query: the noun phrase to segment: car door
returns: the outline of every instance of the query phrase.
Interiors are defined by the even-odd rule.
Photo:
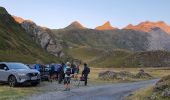
[[[0,66],[0,81],[2,81],[3,72],[4,68],[1,63]]]
[[[4,64],[0,64],[0,81],[7,81],[9,74],[8,70],[6,70],[3,68],[7,67],[7,69],[9,68]]]

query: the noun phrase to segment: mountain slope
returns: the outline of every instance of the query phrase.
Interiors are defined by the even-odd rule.
[[[56,30],[52,30],[55,35],[57,39],[62,40],[65,44],[67,49],[67,53],[74,58],[87,62],[92,66],[101,67],[125,67],[162,67],[162,66],[166,67],[170,66],[170,63],[168,62],[170,54],[169,50],[170,50],[168,45],[170,44],[169,40],[170,36],[165,32],[161,29],[157,27],[154,27],[150,33],[146,32],[131,30],[127,29],[119,30],[110,30],[104,31],[89,29],[80,29],[62,30],[64,29]]]
[[[19,61],[27,63],[35,63],[36,61],[49,63],[50,62],[55,62],[59,61],[59,59],[49,54],[45,51],[33,41],[32,40],[32,39],[21,26],[21,25],[16,22],[13,18],[5,9],[6,8],[0,7],[0,46],[0,61]]]
[[[147,37],[149,36],[147,33],[130,30],[120,30],[102,31],[90,29],[78,29],[66,30],[60,29],[62,30],[53,30],[53,32],[56,36],[56,38],[57,38],[64,41],[65,44],[69,47],[76,47],[83,46],[95,48],[106,48],[121,49],[125,49],[135,51],[140,51],[147,50],[148,47],[147,46],[148,41]]]
[[[101,57],[97,57],[99,58],[92,60],[94,61],[89,62],[91,66],[100,67],[104,67],[102,66],[109,67],[169,67],[170,65],[170,61],[169,63],[170,57],[170,52],[164,51],[153,51],[137,52],[132,52],[121,50],[113,50],[108,53],[103,53],[103,56],[101,53]]]
[[[147,22],[143,22],[139,24],[134,26],[134,25],[131,24],[124,28],[126,29],[130,29],[134,30],[147,32],[151,32],[153,28],[157,27],[161,29],[165,32],[170,34],[170,26],[168,25],[164,22],[163,21],[155,22],[145,21]]]

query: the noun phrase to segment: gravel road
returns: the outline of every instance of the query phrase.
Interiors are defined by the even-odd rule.
[[[73,89],[70,91],[60,91],[48,92],[43,94],[35,95],[31,97],[27,98],[27,100],[123,100],[124,97],[128,95],[132,92],[136,90],[150,85],[155,84],[156,81],[159,81],[157,80],[151,80],[147,81],[138,82],[130,83],[120,83],[109,85],[105,85],[89,87],[85,87],[74,89]]]

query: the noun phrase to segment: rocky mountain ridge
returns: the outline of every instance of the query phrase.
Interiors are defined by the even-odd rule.
[[[134,25],[130,24],[126,27],[123,29],[130,29],[139,31],[150,32],[152,31],[152,29],[157,27],[161,29],[167,33],[170,34],[170,26],[164,22],[162,21],[155,22],[145,21],[146,22],[142,22],[137,25]]]
[[[58,57],[60,57],[64,56],[64,52],[63,54],[62,50],[63,49],[61,43],[56,39],[55,39],[53,34],[51,30],[47,28],[36,25],[34,22],[27,20],[21,20],[23,19],[15,16],[12,17],[16,20],[14,21],[16,21],[20,23],[23,28],[27,31],[34,41],[38,44],[44,49],[50,53]]]
[[[112,26],[108,20],[107,22],[106,22],[102,25],[95,28],[97,30],[111,30],[118,29],[113,27]]]
[[[40,44],[42,48],[46,50],[52,54],[60,57],[64,56],[63,47],[62,43],[63,44],[65,44],[69,49],[69,47],[80,46],[88,46],[93,48],[100,47],[105,48],[122,49],[134,51],[140,51],[161,50],[167,50],[169,51],[170,49],[168,45],[170,44],[170,38],[169,34],[164,31],[160,25],[165,25],[165,23],[163,22],[156,22],[158,27],[154,27],[157,26],[152,22],[144,22],[138,25],[150,26],[146,29],[150,29],[149,32],[141,31],[140,31],[136,29],[127,29],[133,26],[134,27],[133,25],[129,25],[128,28],[122,29],[118,29],[114,28],[111,26],[109,21],[104,24],[103,26],[108,26],[104,28],[106,29],[90,29],[86,28],[77,21],[74,22],[65,28],[57,30],[53,30],[36,25],[34,22],[27,20],[23,20],[22,18],[16,17],[14,16],[15,20],[19,22],[22,26],[32,37],[36,43]]]

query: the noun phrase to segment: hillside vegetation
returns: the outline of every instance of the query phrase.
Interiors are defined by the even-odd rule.
[[[53,30],[54,34],[55,34],[57,39],[59,39],[63,41],[67,44],[67,46],[71,47],[75,47],[84,46],[94,48],[106,48],[119,49],[123,49],[135,51],[140,51],[147,50],[147,46],[148,41],[147,38],[148,34],[143,32],[139,32],[131,30],[118,30],[102,31],[91,29],[75,29],[67,30],[61,29],[59,30]]]
[[[26,63],[35,63],[36,61],[40,61],[46,63],[52,62],[56,62],[60,60],[54,56],[53,56],[49,54],[40,47],[34,42],[33,43],[32,39],[25,31],[21,26],[21,25],[16,22],[15,21],[10,14],[8,14],[6,10],[4,8],[0,7],[0,61],[15,61],[19,62],[20,61]]]

